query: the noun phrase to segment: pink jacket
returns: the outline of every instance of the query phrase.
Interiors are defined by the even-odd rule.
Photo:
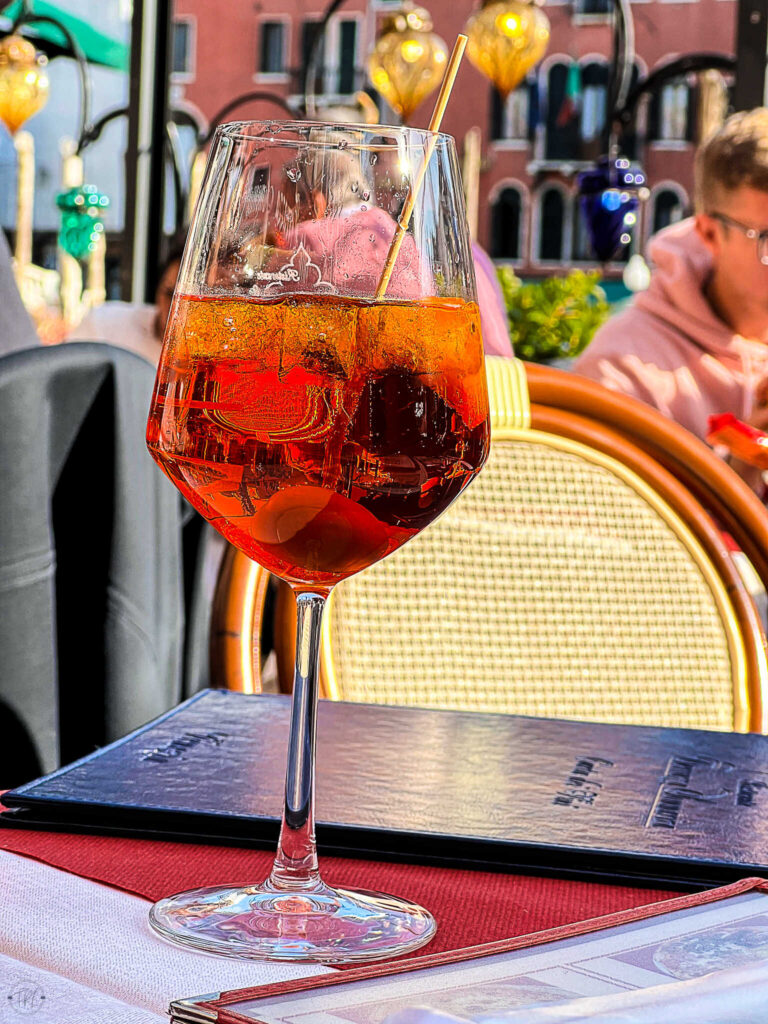
[[[472,249],[475,267],[479,309],[481,318],[481,327],[485,354],[512,357],[513,353],[509,330],[509,321],[503,296],[494,265],[488,255],[477,243],[473,243]]]
[[[691,218],[661,231],[649,245],[649,255],[656,267],[649,288],[635,297],[630,307],[603,324],[573,370],[610,388],[643,400],[703,439],[706,435],[708,415],[729,411],[745,421],[752,415],[757,391],[768,374],[768,346],[736,334],[715,315],[703,292],[711,267],[709,253],[698,238]]]

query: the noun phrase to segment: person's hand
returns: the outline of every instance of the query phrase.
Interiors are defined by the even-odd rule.
[[[728,460],[730,465],[758,496],[764,499],[766,491],[766,483],[764,477],[765,471],[755,466],[730,455]],[[768,405],[762,404],[753,409],[753,413],[746,422],[757,429],[768,432]]]

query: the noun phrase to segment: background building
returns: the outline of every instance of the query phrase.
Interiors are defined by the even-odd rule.
[[[489,83],[465,58],[443,123],[456,138],[462,152],[469,129],[479,128],[481,143],[477,236],[496,259],[513,264],[522,276],[545,276],[569,266],[594,267],[575,197],[576,172],[601,154],[612,43],[612,0],[545,0],[552,33],[545,58],[504,105]],[[326,5],[325,0],[171,0],[169,97],[171,105],[204,126],[234,98],[257,89],[298,106],[309,49]],[[163,246],[151,232],[160,215],[126,186],[126,171],[133,181],[137,164],[162,148],[137,137],[131,157],[128,112],[142,109],[134,78],[123,69],[90,66],[93,120],[118,107],[123,111],[84,152],[85,177],[112,199],[106,216],[108,291],[111,298],[152,291]],[[690,210],[693,153],[697,135],[698,88],[694,77],[665,84],[658,94],[641,105],[631,145],[647,174],[651,197],[642,208],[633,247],[641,249],[651,233]],[[636,75],[643,75],[676,56],[698,50],[735,54],[739,0],[632,0],[636,39]],[[57,58],[49,66],[51,85],[49,104],[25,126],[35,138],[35,263],[55,267],[59,214],[54,200],[61,187],[60,141],[78,135],[79,91],[76,65],[71,59]],[[330,21],[314,85],[325,102],[345,101],[367,86],[366,59],[384,17],[398,5],[398,0],[347,0]],[[127,46],[138,39],[131,0],[57,0],[57,9],[72,13]],[[0,221],[12,237],[15,228],[16,156],[10,136],[0,130]],[[451,45],[479,0],[431,0],[435,30]],[[231,117],[285,117],[279,105],[268,99],[239,106]],[[167,168],[163,235],[171,235],[177,218],[171,171]],[[135,223],[147,219],[146,260],[135,262],[133,245]],[[180,127],[177,142],[188,165],[196,138],[191,128]],[[434,93],[411,118],[415,125],[428,124]],[[621,274],[621,260],[601,270],[609,277]],[[392,111],[382,108],[381,120],[393,121]],[[148,51],[141,64],[154,62]]]
[[[523,275],[544,275],[571,265],[594,266],[575,197],[575,174],[601,153],[612,42],[612,0],[546,0],[545,9],[553,29],[546,56],[527,81],[503,103],[488,81],[465,59],[444,120],[444,129],[456,137],[460,151],[469,128],[479,127],[482,139],[478,239],[496,259],[513,263]],[[207,121],[232,98],[260,87],[289,100],[299,100],[303,70],[324,6],[295,0],[229,0],[224,18],[220,7],[207,0],[175,0],[173,30],[172,101],[193,106]],[[646,170],[651,197],[643,208],[633,248],[641,248],[650,233],[685,215],[691,207],[693,155],[697,131],[697,86],[694,76],[669,83],[640,107],[629,149]],[[681,54],[696,51],[735,53],[736,0],[633,0],[636,41],[636,78]],[[348,0],[330,21],[315,86],[325,99],[341,99],[366,86],[366,59],[382,19],[396,4],[382,0]],[[476,4],[474,0],[430,4],[436,30],[450,46]],[[238,109],[235,116],[280,117],[277,105],[260,100]],[[412,118],[414,125],[427,125],[434,94]],[[609,276],[620,273],[620,261],[605,269]]]

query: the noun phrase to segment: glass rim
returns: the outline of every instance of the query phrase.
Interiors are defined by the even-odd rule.
[[[352,132],[395,137],[410,137],[422,140],[434,137],[436,147],[442,147],[456,144],[453,135],[441,132],[431,132],[427,127],[423,129],[405,126],[348,122],[313,121],[296,119],[252,119],[224,122],[216,127],[214,139],[217,140],[222,137],[250,140],[272,141],[280,145],[301,147],[336,148],[339,144],[331,139],[289,138],[279,138],[279,132],[287,128],[295,129],[297,125],[306,128],[330,129],[347,133]],[[251,133],[244,129],[254,126],[264,126],[268,129],[274,125],[279,129],[275,132],[263,134]],[[370,143],[349,143],[358,149],[383,149],[387,147]]]

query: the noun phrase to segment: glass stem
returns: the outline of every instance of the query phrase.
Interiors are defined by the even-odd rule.
[[[269,881],[277,889],[293,891],[318,889],[322,884],[319,875],[315,837],[314,802],[315,751],[318,690],[319,650],[322,618],[327,595],[315,592],[297,593],[297,621],[296,654],[287,762],[284,809],[277,854]]]

